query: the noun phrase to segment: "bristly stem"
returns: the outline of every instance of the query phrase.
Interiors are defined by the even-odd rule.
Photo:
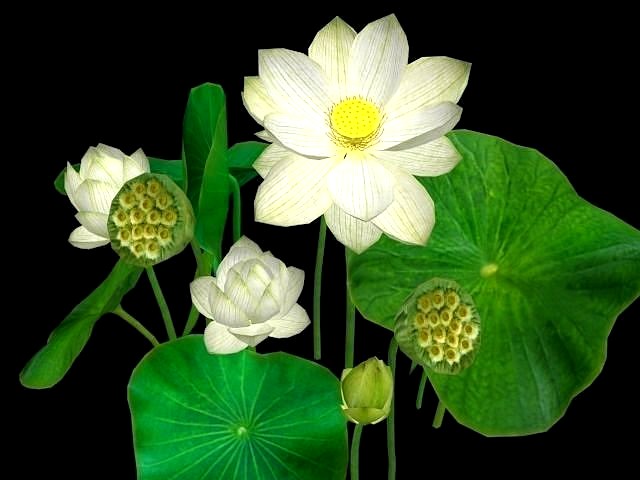
[[[441,427],[446,409],[443,403],[439,399],[438,403],[434,417],[432,426],[437,429]]]
[[[169,339],[174,340],[177,338],[172,319],[165,299],[152,266],[145,269],[150,282],[159,307],[163,318]]]
[[[346,324],[345,347],[345,368],[353,368],[354,362],[354,353],[355,331],[355,306],[352,302],[347,283],[346,290]],[[348,248],[345,246],[345,261],[348,257]]]
[[[229,174],[229,182],[231,187],[233,202],[233,208],[232,212],[233,222],[233,239],[234,243],[238,241],[241,236],[241,220],[242,216],[241,207],[241,200],[240,187],[238,182],[233,175]]]
[[[320,313],[321,291],[322,273],[326,236],[326,223],[324,216],[320,216],[320,222],[316,260],[314,276],[313,314],[313,328],[314,350],[314,360],[321,360],[321,334]]]
[[[154,347],[159,345],[158,341],[154,335],[136,319],[123,309],[121,305],[119,305],[111,312],[124,320],[128,323],[144,336],[145,338],[149,340]]]
[[[427,375],[425,370],[423,369],[420,383],[416,400],[416,409],[421,409],[423,400],[424,392],[427,380]]]
[[[395,480],[396,476],[395,434],[394,417],[395,404],[396,378],[396,358],[398,349],[398,345],[394,337],[392,337],[389,348],[388,359],[388,364],[391,369],[394,380],[394,395],[391,404],[389,414],[386,421],[387,423],[387,439],[388,461],[388,480]]]
[[[363,426],[362,424],[356,424],[353,432],[351,448],[350,471],[350,480],[359,480],[359,452],[360,440],[362,432]]]

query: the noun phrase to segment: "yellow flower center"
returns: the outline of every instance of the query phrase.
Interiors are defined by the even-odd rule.
[[[372,144],[379,134],[383,116],[381,110],[373,103],[361,97],[351,97],[343,100],[333,106],[330,113],[330,123],[333,139],[336,144],[350,150],[363,150]]]

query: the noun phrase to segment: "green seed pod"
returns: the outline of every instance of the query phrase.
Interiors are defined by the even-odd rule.
[[[415,362],[438,373],[456,374],[471,365],[479,348],[481,331],[480,318],[472,298],[455,281],[439,278],[434,278],[418,286],[405,302],[396,317],[395,326],[395,336],[400,349]]]
[[[112,202],[108,222],[108,227],[112,248],[126,261],[132,264],[145,267],[159,263],[182,251],[193,238],[195,219],[192,207],[184,192],[166,175],[151,173],[145,173],[125,183]]]

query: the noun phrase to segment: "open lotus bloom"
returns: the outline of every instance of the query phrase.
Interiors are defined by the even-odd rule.
[[[249,346],[254,346],[268,337],[283,338],[292,336],[301,332],[310,322],[307,314],[303,308],[296,303],[304,284],[304,272],[294,267],[288,267],[269,252],[263,252],[254,242],[243,236],[232,247],[217,269],[216,277],[201,277],[193,281],[190,286],[192,301],[201,314],[212,320],[205,329],[204,337],[206,348],[210,353],[223,354],[235,353]]]
[[[410,244],[425,244],[436,221],[431,197],[413,176],[437,176],[448,172],[460,161],[460,155],[445,135],[458,122],[462,109],[456,105],[468,81],[470,64],[445,57],[425,57],[408,64],[408,45],[406,37],[395,16],[390,15],[368,25],[358,34],[340,18],[335,18],[315,36],[307,55],[283,48],[259,51],[259,77],[245,77],[243,98],[247,111],[266,129],[257,136],[272,142],[253,166],[264,179],[255,198],[256,221],[285,226],[306,224],[324,214],[328,226],[338,240],[359,254],[378,240],[383,232],[395,239]]]
[[[71,203],[78,211],[75,218],[82,224],[72,232],[69,238],[69,242],[78,248],[89,249],[109,244],[110,240],[107,223],[112,201],[116,194],[127,181],[149,171],[149,162],[141,148],[128,157],[119,150],[99,143],[98,147],[90,147],[81,160],[79,173],[68,162],[65,177],[65,190]]]

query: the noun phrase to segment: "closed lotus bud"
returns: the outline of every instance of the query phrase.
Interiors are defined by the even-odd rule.
[[[159,263],[182,251],[193,238],[195,219],[193,210],[190,202],[182,190],[166,175],[151,173],[145,173],[134,178],[125,183],[112,201],[108,221],[108,230],[113,249],[128,263],[145,267]]]
[[[393,376],[390,368],[383,361],[373,357],[353,368],[345,369],[342,374],[341,387],[343,403],[342,407],[349,420],[357,424],[375,424],[383,420],[389,415],[393,394]]]

